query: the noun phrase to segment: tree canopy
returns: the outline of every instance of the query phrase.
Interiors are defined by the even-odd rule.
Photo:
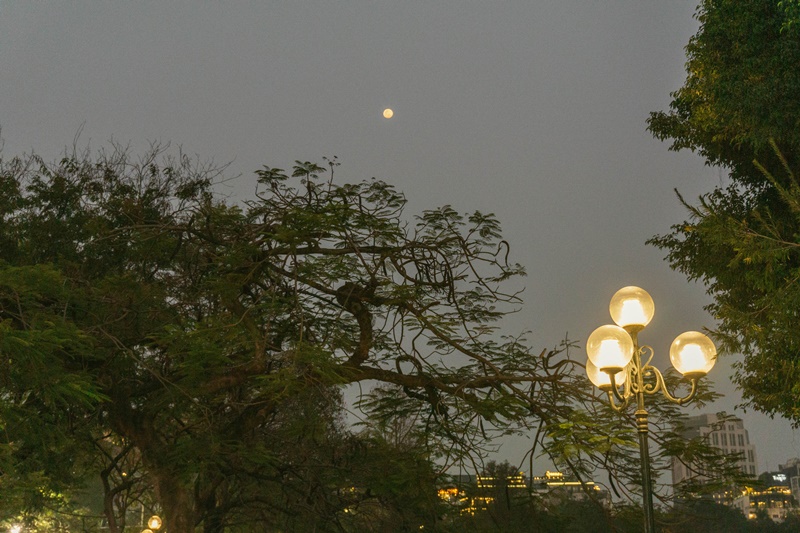
[[[131,513],[160,512],[171,533],[296,530],[349,531],[435,527],[445,513],[434,489],[449,467],[467,462],[472,472],[497,436],[526,432],[539,452],[585,480],[603,467],[617,493],[638,481],[633,422],[597,402],[580,365],[569,358],[569,345],[533,350],[524,336],[502,332],[502,317],[519,309],[523,268],[514,262],[496,217],[478,212],[466,216],[447,206],[407,218],[403,194],[378,179],[340,185],[332,178],[338,162],[296,162],[291,171],[265,167],[256,173],[253,194],[239,202],[216,193],[224,171],[157,145],[137,159],[115,146],[98,154],[74,151],[52,164],[34,155],[0,161],[0,353],[0,520],[46,512],[87,521],[102,514],[107,530],[120,533],[132,524]],[[677,413],[674,404],[654,404],[651,420],[662,428],[656,465],[665,464],[679,437],[667,431]],[[360,409],[364,426],[359,432],[344,422],[346,409]],[[43,530],[60,528],[53,520]]]
[[[800,31],[797,2],[705,0],[698,7],[699,30],[687,46],[687,81],[673,96],[669,111],[650,114],[649,129],[658,138],[672,140],[672,150],[688,148],[702,154],[707,163],[729,171],[729,180],[703,195],[696,204],[680,198],[689,211],[689,219],[673,226],[671,234],[654,237],[650,242],[668,251],[670,265],[694,280],[704,281],[713,300],[708,309],[718,321],[716,337],[726,351],[745,355],[734,376],[747,405],[800,422],[800,335],[796,326],[800,307],[798,239],[800,232],[798,174],[800,170],[800,98]]]
[[[54,496],[90,470],[105,472],[106,511],[111,529],[125,527],[118,508],[121,495],[140,482],[151,486],[170,531],[217,531],[240,524],[299,528],[298,519],[343,527],[360,501],[390,494],[342,472],[371,456],[341,432],[342,388],[357,383],[364,389],[360,405],[376,423],[401,416],[414,420],[424,434],[427,457],[447,457],[445,463],[480,448],[494,435],[567,417],[573,402],[587,399],[556,350],[531,352],[523,338],[502,336],[496,321],[520,303],[517,292],[503,287],[525,271],[509,260],[509,250],[495,216],[477,213],[465,217],[448,206],[406,220],[403,195],[379,179],[341,186],[333,181],[334,159],[323,166],[299,161],[291,172],[266,167],[257,172],[257,188],[251,197],[238,204],[213,193],[219,171],[180,154],[170,156],[157,146],[139,160],[118,148],[96,156],[76,152],[51,165],[34,156],[3,161],[0,185],[0,375],[2,394],[1,490],[30,496],[30,482]],[[383,383],[379,393],[369,394],[373,384]]]

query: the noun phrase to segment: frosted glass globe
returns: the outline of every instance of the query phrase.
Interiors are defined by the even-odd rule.
[[[587,361],[586,366],[586,372],[588,377],[593,384],[602,390],[607,391],[611,389],[611,381],[608,373],[600,371],[591,361]],[[623,371],[614,374],[614,380],[617,387],[623,386],[627,380],[627,372]]]
[[[654,303],[652,297],[644,290],[638,287],[633,286],[629,286],[621,289],[615,293],[610,302],[609,309],[612,318],[617,325],[621,327],[632,327],[638,329],[642,329],[652,320],[654,313]]]
[[[586,349],[589,359],[600,371],[619,371],[628,364],[633,356],[634,345],[630,335],[621,327],[613,325],[604,325],[594,330],[587,340]]]
[[[716,349],[712,341],[705,334],[695,331],[691,331],[680,334],[672,343],[670,349],[670,358],[673,365],[679,372],[690,378],[705,376],[713,367],[716,361]]]

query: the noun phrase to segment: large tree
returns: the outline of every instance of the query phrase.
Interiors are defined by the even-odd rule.
[[[370,498],[391,510],[393,489],[368,486],[383,480],[355,466],[369,464],[384,444],[366,437],[354,443],[338,423],[343,387],[386,385],[360,403],[374,421],[400,416],[414,420],[424,438],[425,464],[439,458],[445,466],[480,448],[494,436],[567,418],[578,403],[589,400],[583,380],[553,351],[531,351],[521,337],[505,337],[497,331],[498,320],[520,303],[513,280],[525,271],[508,260],[509,250],[494,216],[478,213],[464,216],[447,206],[407,220],[404,196],[380,180],[341,185],[333,181],[334,160],[325,167],[300,161],[289,174],[275,167],[258,170],[256,191],[239,204],[213,193],[221,173],[180,154],[169,156],[156,146],[138,161],[119,148],[98,154],[71,153],[52,165],[35,156],[3,160],[0,176],[0,381],[2,393],[0,491],[16,486],[18,494],[57,495],[84,474],[100,475],[106,488],[105,508],[111,530],[124,528],[124,497],[151,486],[170,532],[276,529],[347,529],[355,510]],[[421,463],[412,453],[397,473],[400,480],[423,479]]]
[[[461,461],[472,471],[495,437],[524,431],[555,463],[585,479],[604,467],[616,491],[638,477],[633,421],[596,402],[582,369],[560,348],[532,351],[523,335],[508,336],[499,329],[503,316],[518,309],[522,267],[509,261],[510,252],[494,216],[479,213],[463,216],[448,206],[407,218],[403,195],[379,180],[339,185],[332,177],[337,165],[297,162],[291,173],[268,167],[256,172],[254,194],[239,203],[214,193],[222,171],[155,146],[138,160],[119,147],[97,154],[72,152],[53,164],[34,156],[7,159],[0,164],[0,475],[1,520],[27,510],[76,511],[76,487],[94,482],[99,495],[91,507],[103,511],[110,532],[126,530],[126,510],[160,508],[170,533],[274,530],[361,531],[369,529],[435,527],[443,512],[433,490],[445,471]],[[663,466],[678,437],[666,431],[676,417],[675,405],[656,402],[650,420],[660,427],[654,461]],[[346,389],[357,395],[367,428],[357,434],[342,421]]]
[[[796,181],[800,173],[800,29],[797,2],[768,0],[741,2],[731,0],[703,0],[698,9],[699,30],[687,47],[687,81],[673,96],[669,111],[650,114],[649,129],[658,138],[672,140],[672,150],[688,148],[701,154],[709,164],[728,172],[729,178],[693,204],[680,198],[689,211],[689,219],[673,226],[672,233],[651,239],[652,243],[666,250],[672,267],[706,284],[713,301],[708,308],[718,322],[716,336],[726,351],[745,355],[734,376],[747,404],[770,414],[781,414],[800,424],[800,330],[796,327],[800,303],[800,236],[799,190]]]

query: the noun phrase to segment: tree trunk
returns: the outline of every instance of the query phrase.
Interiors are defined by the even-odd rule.
[[[215,491],[216,487],[213,488],[208,496],[202,500],[204,520],[203,523],[203,533],[224,533],[224,513],[218,506],[218,499]]]
[[[154,477],[154,483],[158,500],[162,507],[163,513],[164,529],[170,533],[194,533],[195,527],[195,520],[194,503],[191,493],[177,480],[170,473],[155,472]]]

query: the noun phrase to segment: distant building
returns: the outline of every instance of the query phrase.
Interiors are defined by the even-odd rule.
[[[698,437],[704,438],[708,444],[719,449],[727,455],[740,454],[739,463],[741,471],[745,474],[755,476],[757,471],[757,458],[755,446],[750,443],[748,431],[744,427],[743,421],[738,418],[723,418],[716,414],[704,414],[688,418],[685,422],[683,435],[687,440]],[[701,482],[708,479],[698,466],[691,463],[687,464],[677,459],[672,460],[672,483],[675,485],[685,480],[690,479]]]
[[[788,460],[785,464],[779,466],[779,472],[784,475],[785,475],[788,481],[791,492],[796,502],[800,502],[800,458],[793,458]]]
[[[486,511],[495,500],[498,490],[502,490],[502,492],[512,499],[529,497],[528,486],[524,472],[519,471],[510,474],[504,479],[498,480],[495,476],[481,475],[463,475],[454,476],[455,486],[444,487],[437,492],[442,500],[460,507],[462,513],[473,515],[477,512]]]
[[[559,472],[546,471],[544,475],[527,477],[523,471],[510,474],[502,481],[491,476],[477,475],[462,475],[454,476],[455,485],[443,488],[437,492],[442,500],[461,507],[461,512],[471,514],[486,510],[494,502],[499,487],[511,499],[517,500],[535,497],[540,498],[544,501],[582,500],[590,498],[610,505],[609,493],[592,481],[580,481],[575,478]]]
[[[575,478],[566,476],[562,472],[557,472],[546,471],[544,476],[536,476],[531,478],[531,491],[547,499],[559,498],[559,499],[582,500],[590,498],[591,493],[592,499],[609,503],[608,493],[593,481],[579,481]]]
[[[740,509],[748,519],[756,519],[760,512],[776,522],[781,522],[791,513],[798,512],[792,493],[788,476],[781,472],[765,472],[759,476],[760,487],[748,487],[742,491],[740,495],[733,500],[731,506]]]
[[[749,519],[755,519],[762,513],[776,522],[782,522],[789,514],[798,512],[797,503],[800,499],[800,459],[792,459],[785,465],[780,465],[779,471],[762,473],[754,485],[742,488],[731,487],[727,490],[713,495],[715,501],[737,508]],[[757,457],[755,447],[749,440],[749,435],[741,419],[724,417],[714,414],[705,414],[688,418],[684,425],[683,437],[687,439],[700,438],[727,455],[737,455],[739,468],[745,474],[755,477],[757,470]],[[688,480],[702,483],[709,479],[701,467],[690,462],[686,464],[677,459],[673,459],[672,468],[673,485]]]
[[[500,486],[508,487],[510,489],[523,489],[527,488],[524,472],[521,471],[514,474],[508,475],[503,483],[498,483],[498,481],[495,477],[479,475],[477,477],[477,485],[478,489],[494,489]]]

